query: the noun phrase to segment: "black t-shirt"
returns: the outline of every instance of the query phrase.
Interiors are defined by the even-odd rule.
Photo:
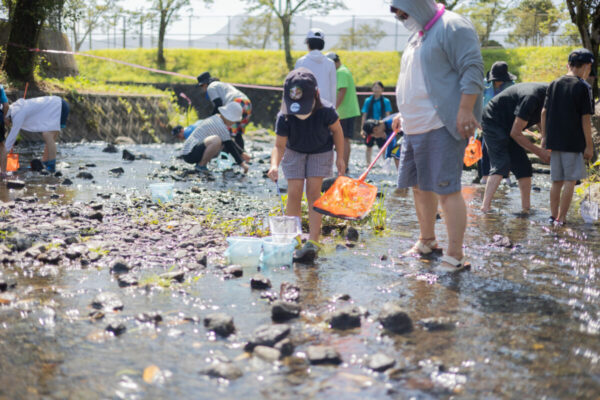
[[[549,85],[546,83],[520,83],[509,87],[494,97],[488,103],[483,112],[483,125],[490,124],[501,127],[509,136],[516,117],[528,121],[527,128],[539,123],[542,110],[547,89]]]
[[[297,152],[311,154],[323,153],[333,149],[333,137],[330,131],[329,126],[335,123],[340,118],[332,105],[323,101],[323,107],[316,110],[306,120],[302,120],[292,115],[287,115],[280,112],[277,116],[276,125],[276,134],[280,136],[284,136],[288,138],[287,147]]]
[[[547,109],[546,120],[546,125],[547,149],[568,152],[583,152],[586,146],[584,133],[582,123],[582,116],[588,114],[594,114],[594,105],[590,95],[591,90],[588,85],[578,77],[565,75],[552,82],[547,91],[547,95],[544,107]]]

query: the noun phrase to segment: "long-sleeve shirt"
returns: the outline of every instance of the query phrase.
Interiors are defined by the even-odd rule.
[[[181,151],[181,156],[189,154],[195,146],[202,143],[207,138],[211,136],[216,136],[220,138],[226,152],[232,155],[236,161],[237,165],[243,162],[241,155],[244,151],[232,140],[230,132],[219,114],[216,114],[201,121],[196,127],[190,136],[186,140]]]
[[[334,105],[336,104],[337,80],[335,63],[330,59],[324,55],[318,50],[313,50],[296,61],[295,68],[305,67],[310,70],[315,76],[321,99],[324,99],[328,102]]]
[[[61,125],[60,123],[62,103],[61,98],[57,96],[44,96],[42,97],[27,99],[19,99],[11,105],[7,114],[11,118],[12,124],[11,129],[6,139],[5,147],[7,152],[11,150],[21,129],[32,132],[38,132],[61,131]]]

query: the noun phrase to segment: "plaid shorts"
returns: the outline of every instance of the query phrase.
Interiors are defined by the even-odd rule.
[[[286,179],[305,179],[311,177],[327,177],[332,176],[332,170],[334,158],[334,154],[333,150],[321,153],[311,154],[297,152],[288,148],[286,148],[281,164],[281,167]]]
[[[252,112],[252,105],[249,99],[245,98],[237,98],[233,101],[240,103],[242,107],[242,117],[241,121],[233,124],[229,129],[232,136],[241,135],[245,133],[245,129],[249,122]]]

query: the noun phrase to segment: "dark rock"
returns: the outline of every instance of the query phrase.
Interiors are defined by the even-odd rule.
[[[287,357],[292,355],[294,351],[295,348],[292,342],[289,338],[287,338],[275,344],[274,348],[280,351],[281,357]]]
[[[21,189],[25,187],[25,182],[20,180],[7,180],[6,183],[6,187],[9,189]]]
[[[239,277],[243,276],[243,270],[241,266],[236,265],[232,265],[227,267],[223,270],[226,275],[229,275],[235,277]]]
[[[338,310],[331,314],[328,320],[331,328],[336,329],[342,330],[353,329],[361,326],[361,315],[360,310],[356,307],[345,307],[345,308]]]
[[[138,280],[136,276],[132,274],[122,274],[117,277],[117,282],[118,280],[119,287],[124,287],[137,286],[138,284]]]
[[[502,235],[493,235],[493,240],[492,245],[499,247],[509,248],[513,248],[513,244],[511,240],[507,237]]]
[[[121,175],[126,171],[121,167],[117,167],[119,168],[110,169],[109,172],[112,174],[117,175]]]
[[[148,313],[141,313],[136,316],[136,320],[143,323],[152,323],[156,325],[157,324],[163,321],[163,319],[161,315],[155,312],[152,312]]]
[[[274,362],[280,359],[281,355],[280,351],[274,348],[265,346],[256,346],[253,351],[253,355],[264,360],[268,362]]]
[[[44,263],[49,264],[58,264],[61,258],[61,253],[55,250],[50,251],[39,254],[36,258],[38,260]]]
[[[252,289],[261,290],[263,290],[268,289],[272,287],[271,281],[267,278],[261,274],[256,274],[250,281],[250,285]]]
[[[122,152],[122,158],[127,161],[134,161],[136,157],[134,157],[136,156],[127,150],[125,148]]]
[[[97,220],[101,222],[103,221],[103,213],[99,211],[97,211],[95,212],[87,213],[86,218],[94,220]]]
[[[124,259],[118,259],[113,262],[113,263],[110,269],[110,272],[114,274],[124,274],[128,273],[131,269]]]
[[[65,243],[68,245],[74,244],[79,242],[78,238],[74,236],[70,236],[65,238]]]
[[[70,179],[66,178],[66,180],[65,178],[61,184],[65,186],[68,186],[73,184],[73,183]]]
[[[348,227],[346,231],[346,240],[351,241],[356,241],[359,239],[359,235],[358,231],[354,228],[352,227]]]
[[[15,249],[20,252],[29,249],[33,244],[33,239],[30,237],[21,234],[17,234],[10,237],[8,239],[8,243],[10,243],[14,248]]]
[[[214,313],[207,315],[204,319],[204,326],[208,329],[206,330],[212,331],[218,335],[223,337],[227,337],[235,332],[235,326],[232,317],[222,313]]]
[[[110,332],[115,336],[119,336],[126,332],[127,329],[126,326],[122,323],[115,324],[117,323],[113,324],[110,324],[104,329],[109,332]]]
[[[117,153],[118,151],[117,147],[113,144],[108,144],[102,151],[102,152],[109,153]]]
[[[330,364],[334,365],[338,365],[342,363],[341,357],[335,348],[327,346],[309,346],[306,352],[310,364],[315,365]]]
[[[207,266],[207,262],[208,263],[206,254],[202,254],[198,256],[197,259],[198,264],[199,264],[205,267]]]
[[[283,324],[277,325],[264,325],[260,326],[255,330],[251,339],[247,343],[244,348],[247,351],[251,352],[255,347],[260,345],[265,346],[272,347],[284,339],[290,334],[291,330],[290,326]]]
[[[340,301],[349,301],[351,300],[351,296],[348,294],[343,294],[339,295],[335,295],[333,298],[334,303],[335,302]]]
[[[413,330],[413,326],[411,318],[405,313],[399,305],[392,303],[385,303],[378,317],[378,319],[384,329],[393,333],[402,334],[410,332]]]
[[[39,172],[43,170],[44,168],[42,161],[39,159],[32,159],[30,163],[30,167],[32,171]]]
[[[95,179],[94,178],[92,174],[88,172],[82,171],[76,175],[76,178],[84,179],[89,180]]]
[[[92,209],[96,211],[102,210],[103,208],[103,204],[99,203],[90,203],[88,206]]]
[[[105,317],[105,313],[101,311],[97,310],[95,310],[89,313],[89,315],[90,319],[95,320],[99,320],[104,318]]]
[[[161,278],[169,280],[174,280],[180,283],[184,281],[185,276],[185,272],[182,270],[177,270],[173,271],[170,271],[159,275],[160,277]]]
[[[54,174],[54,176],[58,178],[63,176],[63,173],[60,171],[56,171]]]
[[[278,298],[278,294],[274,291],[268,290],[270,291],[262,291],[259,298],[268,300],[269,302],[273,302],[277,300]]]
[[[275,322],[284,322],[289,320],[295,318],[299,317],[301,309],[300,305],[296,303],[292,302],[283,301],[279,300],[274,302],[272,306],[271,312],[272,320]]]
[[[282,282],[280,288],[280,297],[283,301],[292,302],[298,302],[300,299],[300,289],[297,285],[287,282]]]
[[[68,259],[73,260],[78,258],[82,256],[82,248],[79,246],[70,246],[65,253],[65,255]]]
[[[91,304],[92,307],[99,310],[106,310],[110,311],[121,310],[125,307],[117,294],[110,292],[104,292],[97,295],[93,300]]]
[[[85,167],[91,168],[95,168],[96,166],[96,164],[92,163],[87,163],[89,164],[85,164]]]
[[[11,277],[3,276],[5,275],[0,274],[0,292],[4,292],[17,286],[17,283],[15,279]]]
[[[217,361],[200,373],[211,377],[229,380],[234,380],[239,378],[244,374],[238,367],[233,364],[229,362],[221,362]]]
[[[423,319],[417,322],[417,325],[421,326],[424,329],[428,331],[450,331],[456,329],[456,322],[446,317],[442,317],[436,318],[434,317],[432,318]]]
[[[395,360],[385,354],[381,353],[378,353],[369,358],[368,364],[368,368],[377,372],[383,372],[392,367],[396,364]]]

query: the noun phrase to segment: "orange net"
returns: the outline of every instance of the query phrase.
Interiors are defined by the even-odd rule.
[[[475,138],[476,137],[471,137],[467,146],[465,150],[464,158],[463,159],[465,166],[469,167],[478,162],[482,157],[482,146],[481,141]]]
[[[19,159],[18,154],[16,154],[11,151],[7,156],[7,171],[9,172],[13,172],[18,170],[20,166],[19,163]]]
[[[339,218],[355,220],[364,218],[369,212],[376,198],[377,192],[376,187],[363,181],[354,179],[344,176],[340,176],[335,181],[331,187],[313,204],[314,209],[323,214]]]

